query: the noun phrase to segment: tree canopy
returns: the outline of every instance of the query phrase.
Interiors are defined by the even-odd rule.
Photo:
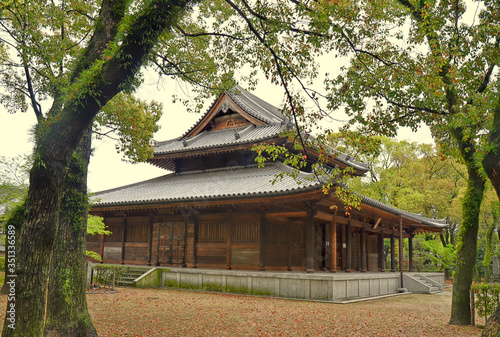
[[[120,130],[121,147],[135,160],[143,160],[151,152],[136,149],[146,146],[159,114],[158,104],[141,102],[130,96],[141,81],[140,70],[149,65],[161,74],[197,84],[193,110],[199,111],[205,98],[244,80],[251,89],[256,85],[255,75],[257,71],[284,90],[283,110],[295,123],[295,132],[288,134],[298,152],[315,145],[320,156],[333,155],[323,144],[332,132],[319,121],[334,117],[342,109],[351,119],[350,125],[366,132],[357,138],[359,142],[376,133],[392,135],[401,124],[416,129],[422,122],[429,125],[444,154],[460,158],[467,168],[468,182],[464,199],[462,227],[463,246],[470,252],[458,258],[465,267],[459,288],[462,296],[459,315],[452,314],[452,321],[467,325],[468,283],[471,275],[470,265],[474,263],[479,211],[484,189],[485,172],[500,196],[500,181],[495,173],[500,167],[498,133],[500,110],[496,67],[500,57],[498,45],[500,9],[496,1],[482,1],[470,22],[464,19],[466,4],[461,1],[294,1],[265,1],[227,0],[205,1],[159,0],[130,1],[118,0],[56,2],[12,0],[0,3],[0,84],[4,90],[0,102],[11,111],[32,109],[38,120],[35,134],[36,144],[16,269],[18,298],[15,303],[20,328],[35,336],[42,334],[45,302],[44,285],[48,278],[52,250],[58,234],[61,209],[87,216],[63,201],[64,190],[87,188],[77,176],[85,177],[88,162],[90,127],[95,120],[102,125],[95,130],[103,135],[112,130]],[[350,62],[339,74],[322,74],[317,60],[323,55],[333,64],[337,56],[349,58]],[[306,153],[291,161],[299,168],[309,158]],[[4,335],[15,335],[19,330],[8,330],[4,324]],[[325,84],[324,91],[317,90],[317,80]],[[269,147],[265,151],[276,154],[276,149]],[[69,180],[67,172],[76,172]]]

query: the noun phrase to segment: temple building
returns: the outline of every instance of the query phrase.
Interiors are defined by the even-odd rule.
[[[91,214],[102,216],[112,235],[106,236],[88,236],[86,248],[101,255],[104,263],[201,268],[288,271],[374,271],[397,270],[395,251],[395,240],[408,240],[410,248],[408,269],[412,269],[412,238],[416,233],[441,231],[448,226],[445,221],[428,218],[393,207],[367,197],[362,196],[360,208],[348,211],[333,193],[325,194],[321,183],[310,170],[301,171],[295,178],[288,174],[294,170],[278,160],[259,168],[255,161],[256,153],[250,149],[260,144],[278,144],[292,148],[289,140],[280,134],[294,125],[278,109],[239,87],[220,95],[198,122],[178,138],[157,143],[150,164],[169,171],[166,175],[146,181],[96,193],[97,203],[91,208]],[[368,167],[344,154],[337,153],[329,157],[325,165],[332,168],[352,168],[355,175],[362,176],[368,171]],[[386,267],[383,248],[385,240],[390,240],[390,265]],[[310,148],[307,159],[316,160],[318,154]]]

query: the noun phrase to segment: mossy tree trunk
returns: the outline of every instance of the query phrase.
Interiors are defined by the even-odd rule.
[[[88,211],[87,188],[87,171],[91,149],[91,128],[88,128],[70,162],[68,173],[63,194],[59,218],[59,229],[55,241],[49,278],[47,312],[45,327],[45,336],[75,337],[80,336],[91,337],[98,336],[87,309],[86,294],[86,273],[84,260],[85,256],[85,245]]]
[[[490,317],[486,323],[485,327],[482,334],[482,337],[496,337],[500,336],[500,306],[498,306],[495,310],[491,317]]]
[[[493,130],[490,134],[490,144],[494,145],[494,149],[490,150],[483,160],[483,166],[486,173],[496,192],[498,198],[500,201],[500,94],[498,97],[494,110],[493,124],[494,122]],[[494,313],[488,320],[482,336],[500,336],[500,306],[496,308]],[[499,230],[499,238],[500,236],[500,228]]]
[[[122,27],[127,30],[120,39],[120,44],[110,47],[108,56],[104,59],[99,59],[101,42],[91,38],[87,50],[95,50],[98,56],[88,67],[83,60],[79,63],[84,69],[78,69],[74,82],[63,96],[55,98],[53,108],[61,110],[56,113],[52,110],[48,119],[40,121],[36,129],[37,142],[34,153],[34,164],[30,172],[30,184],[26,205],[26,211],[19,240],[15,271],[16,275],[15,300],[8,300],[2,336],[27,336],[34,337],[43,336],[45,323],[47,288],[53,248],[58,233],[60,208],[68,165],[84,133],[90,126],[95,116],[108,101],[123,89],[129,86],[162,33],[174,25],[190,0],[153,0],[145,3],[128,25]],[[110,4],[113,11],[129,2],[122,0],[104,0],[102,4]],[[105,27],[109,24],[116,26],[121,22],[102,22],[102,10],[97,21]],[[11,308],[15,310],[15,323],[11,324],[8,319]],[[115,35],[106,37],[108,42],[115,40]]]
[[[470,297],[470,288],[473,278],[477,247],[477,237],[479,225],[479,217],[480,207],[483,197],[485,182],[478,172],[473,162],[468,162],[467,165],[469,174],[466,194],[463,199],[462,206],[463,219],[459,229],[457,252],[456,271],[453,287],[452,308],[450,324],[463,325],[471,325]]]
[[[25,214],[25,203],[21,203],[15,207],[7,220],[4,225],[6,233],[14,226],[16,232],[15,237],[16,242],[15,247],[16,249],[18,246],[18,240],[20,237],[20,232]],[[10,287],[8,282],[11,277],[16,277],[15,273],[12,273],[9,267],[9,239],[9,235],[6,235],[5,240],[5,264],[4,268],[5,272],[5,281],[0,291],[1,294],[8,294],[10,290]]]

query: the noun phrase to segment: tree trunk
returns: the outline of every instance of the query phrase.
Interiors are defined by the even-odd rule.
[[[164,31],[174,25],[190,0],[152,0],[143,5],[115,50],[113,55],[99,62],[78,79],[82,85],[70,86],[61,111],[55,118],[40,122],[36,129],[37,141],[33,166],[30,172],[30,184],[26,206],[26,211],[17,250],[14,284],[15,296],[8,298],[3,331],[3,336],[26,336],[35,337],[42,336],[44,331],[45,311],[48,279],[54,242],[58,230],[61,201],[67,166],[85,131],[91,124],[95,116],[107,102],[123,89],[131,85],[135,76]],[[124,5],[126,1],[107,1],[112,4]],[[13,316],[15,321],[8,320]],[[114,41],[114,35],[109,39]]]
[[[26,213],[21,232],[21,236],[18,241],[15,271],[17,277],[10,280],[14,284],[15,295],[8,297],[6,321],[4,321],[3,336],[41,336],[43,332],[48,274],[52,253],[52,244],[58,228],[58,222],[60,203],[60,198],[66,172],[65,165],[50,156],[42,156],[39,149],[37,149],[35,162],[30,174],[30,185],[28,197],[26,204]],[[45,158],[44,162],[39,158]]]
[[[10,281],[11,277],[16,277],[15,273],[14,273],[10,267],[9,258],[12,258],[12,253],[9,254],[9,239],[11,239],[9,232],[13,227],[15,231],[14,237],[16,241],[14,247],[16,251],[18,246],[19,248],[18,240],[21,236],[19,234],[21,230],[22,224],[25,214],[25,203],[21,203],[15,207],[9,217],[4,224],[5,234],[5,264],[4,268],[5,272],[5,280],[3,285],[0,291],[0,294],[9,294],[10,288],[8,281]],[[13,254],[17,255],[17,251]]]
[[[462,202],[462,207],[463,219],[459,231],[457,254],[456,273],[453,287],[452,310],[451,315],[450,324],[463,325],[471,325],[470,298],[470,287],[472,282],[476,257],[477,243],[477,236],[479,225],[479,218],[480,206],[482,201],[485,183],[476,170],[473,162],[469,162],[467,166],[469,175],[468,180],[467,190]]]
[[[490,270],[490,266],[492,258],[492,240],[494,228],[494,225],[493,225],[487,229],[486,237],[486,241],[485,254],[483,261],[483,265],[485,274],[484,282],[489,284],[490,280],[490,276],[491,274]]]
[[[481,336],[484,337],[496,337],[500,335],[500,306],[498,306],[495,310],[491,317],[487,320],[485,327]]]
[[[70,162],[69,169],[62,198],[59,222],[59,230],[55,239],[49,279],[47,311],[45,326],[45,336],[84,337],[98,336],[87,310],[86,293],[86,274],[84,261],[85,253],[85,245],[88,211],[87,188],[87,171],[91,148],[91,128],[88,128],[87,133],[82,139]]]
[[[490,150],[483,160],[483,167],[487,175],[495,190],[498,199],[500,200],[500,95],[498,95],[498,99],[495,106],[493,122],[494,124],[494,128],[489,137],[490,144],[494,145],[494,149]],[[500,306],[498,306],[492,316],[488,320],[484,330],[482,336],[500,336]],[[500,228],[498,234],[500,239]],[[494,217],[496,226],[496,217]]]

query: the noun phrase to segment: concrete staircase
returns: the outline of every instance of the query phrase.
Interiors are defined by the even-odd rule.
[[[141,276],[150,270],[152,268],[142,267],[129,267],[125,268],[127,269],[120,277],[115,280],[115,285],[120,286],[134,286],[134,281]]]
[[[405,273],[404,276],[404,285],[406,289],[410,292],[415,293],[425,293],[429,294],[438,293],[443,291],[443,285],[436,281],[421,274],[417,273]]]

